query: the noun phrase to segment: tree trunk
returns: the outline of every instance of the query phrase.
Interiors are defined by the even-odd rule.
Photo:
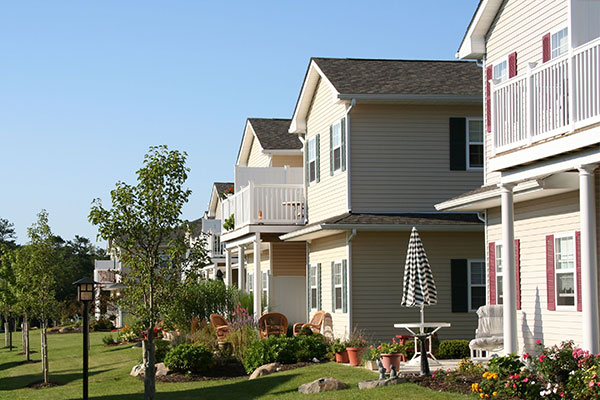
[[[13,345],[13,327],[14,323],[13,321],[13,325],[11,325],[11,321],[9,316],[8,323],[8,329],[9,335],[8,346],[10,351],[12,351]]]
[[[44,318],[41,323],[42,327],[41,332],[41,347],[42,365],[43,383],[49,383],[49,371],[48,360],[47,337],[47,322]]]
[[[153,327],[149,327],[147,331],[146,355],[147,364],[145,364],[144,387],[144,393],[145,391],[144,400],[154,400],[155,394],[155,352],[153,340]]]
[[[30,355],[29,334],[29,328],[28,317],[26,313],[25,312],[23,319],[23,328],[22,326],[23,334],[23,351],[25,354],[26,360],[30,362]]]
[[[10,328],[9,322],[7,317],[4,317],[4,335],[5,347],[8,348],[9,344],[9,326]]]

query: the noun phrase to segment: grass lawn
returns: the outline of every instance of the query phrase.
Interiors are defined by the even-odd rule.
[[[358,381],[376,378],[376,373],[360,368],[353,368],[333,363],[326,363],[268,375],[253,381],[242,379],[219,381],[174,383],[157,383],[157,399],[292,399],[304,397],[297,392],[298,386],[321,377],[330,376],[337,378],[350,385],[352,389],[310,396],[316,399],[410,399],[465,399],[473,397],[447,393],[437,393],[410,383],[395,386],[359,392],[357,385]],[[0,399],[81,399],[82,334],[48,335],[51,380],[61,385],[50,388],[30,389],[28,385],[41,381],[41,363],[24,364],[20,346],[20,333],[13,335],[13,340],[18,347],[11,352],[7,349],[0,349]],[[137,378],[129,376],[129,372],[141,355],[141,350],[127,345],[104,347],[101,339],[107,333],[91,333],[89,390],[90,398],[101,399],[142,399],[143,382]],[[31,355],[34,360],[39,360],[39,331],[31,331],[32,349],[37,352]]]

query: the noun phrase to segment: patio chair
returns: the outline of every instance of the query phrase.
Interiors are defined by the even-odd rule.
[[[472,358],[481,359],[490,358],[492,354],[500,353],[503,349],[503,305],[486,305],[481,307],[477,310],[478,320],[478,327],[475,332],[475,339],[471,340],[469,344]]]
[[[320,310],[315,313],[310,322],[306,323],[298,323],[294,324],[293,329],[293,333],[295,337],[300,333],[301,329],[305,326],[309,327],[314,333],[321,333],[321,326],[323,322],[325,315],[325,311]]]
[[[271,336],[286,336],[288,327],[288,320],[286,316],[280,313],[271,312],[273,313],[267,313],[263,315],[259,318],[258,323],[259,335],[261,339],[265,339]]]
[[[214,326],[217,336],[217,343],[220,345],[226,342],[226,338],[230,335],[230,329],[229,324],[226,319],[222,316],[218,314],[211,314],[210,317],[211,324]]]

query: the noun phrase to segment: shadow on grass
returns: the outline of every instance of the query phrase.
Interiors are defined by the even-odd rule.
[[[0,371],[9,369],[20,365],[26,363],[26,361],[22,360],[24,361],[13,361],[1,364],[0,365]]]
[[[29,387],[31,385],[42,381],[41,368],[40,372],[35,374],[21,375],[4,380],[0,386],[0,391],[7,391],[25,388]],[[53,373],[50,369],[50,382],[60,385],[64,385],[74,381],[82,379],[82,372],[76,373]],[[89,376],[93,376],[103,371],[89,371]]]
[[[132,346],[125,345],[121,345],[119,346],[111,346],[109,347],[107,346],[102,349],[104,353],[105,352],[111,352],[123,350],[128,349],[132,349]]]
[[[223,384],[207,387],[175,391],[162,391],[158,388],[156,398],[159,399],[235,399],[254,399],[267,394],[299,375],[297,374],[289,374],[287,375],[274,375],[265,377],[255,380],[245,380],[233,382],[222,381]],[[107,400],[122,400],[136,398],[143,398],[142,394],[137,395],[133,394],[125,394],[121,395],[92,396],[89,398]],[[169,388],[175,388],[178,383],[169,383]],[[166,384],[161,384],[163,390]],[[289,392],[296,391],[290,389]],[[199,385],[203,382],[197,382]]]

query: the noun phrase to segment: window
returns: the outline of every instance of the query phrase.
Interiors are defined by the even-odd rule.
[[[467,139],[468,153],[467,160],[469,169],[474,168],[483,168],[484,156],[483,133],[483,121],[480,119],[469,119],[467,125]]]
[[[469,310],[476,311],[481,306],[486,304],[485,294],[486,296],[486,284],[485,261],[481,260],[469,260],[468,264],[469,268]]]
[[[342,262],[335,262],[333,265],[333,277],[334,281],[333,284],[334,294],[333,298],[334,304],[334,310],[343,310],[343,281]]]
[[[568,28],[566,27],[552,34],[551,35],[551,58],[553,59],[567,53],[568,49]]]
[[[263,271],[262,274],[262,278],[261,282],[262,286],[262,295],[264,300],[267,301],[268,297],[268,273],[267,271]],[[262,305],[265,306],[266,306],[266,304]]]
[[[333,160],[331,166],[332,164],[332,170],[335,171],[340,170],[342,166],[342,152],[341,129],[341,123],[339,122],[331,126],[331,130],[332,134],[331,136],[332,144],[331,143],[332,149],[331,156]]]
[[[504,60],[498,63],[493,66],[493,79],[502,82],[508,79],[508,61],[509,60],[505,59]]]
[[[308,162],[308,174],[309,182],[313,182],[316,181],[317,177],[316,152],[317,154],[316,143],[316,137],[308,140],[308,152],[307,156]]]
[[[310,304],[312,310],[318,310],[318,293],[317,276],[318,272],[317,269],[317,265],[311,265],[310,268]]]
[[[502,244],[496,244],[495,256],[496,278],[496,282],[497,300],[496,304],[501,305],[503,304],[503,283],[502,260]]]
[[[555,262],[556,296],[556,306],[571,307],[575,306],[575,248],[575,242],[574,235],[570,233],[569,234],[555,235]]]
[[[254,284],[253,279],[253,275],[248,273],[246,277],[247,289],[249,293],[253,293]]]

